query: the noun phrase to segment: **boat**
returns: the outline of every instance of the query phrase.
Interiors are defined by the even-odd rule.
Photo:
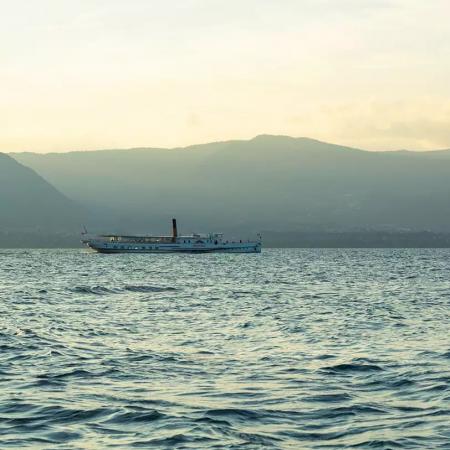
[[[199,234],[185,235],[178,235],[176,219],[172,219],[172,236],[155,236],[121,235],[114,234],[108,235],[100,235],[90,238],[86,237],[87,229],[82,233],[83,237],[81,242],[90,248],[100,253],[260,253],[262,246],[262,240],[259,234],[256,240],[226,240],[222,233]]]

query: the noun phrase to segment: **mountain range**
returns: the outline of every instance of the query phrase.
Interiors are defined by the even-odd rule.
[[[372,152],[322,142],[306,138],[262,135],[250,140],[237,140],[170,149],[144,148],[40,154],[27,152],[4,155],[0,159],[2,191],[4,174],[11,173],[6,190],[0,198],[1,227],[19,228],[44,227],[61,232],[78,227],[83,222],[95,231],[160,233],[168,229],[169,218],[178,217],[184,232],[213,230],[251,235],[260,230],[266,233],[380,233],[417,232],[446,233],[450,230],[450,150],[419,152],[402,151],[386,152]]]
[[[30,230],[47,229],[55,231],[67,228],[73,231],[75,222],[85,214],[82,207],[59,191],[43,178],[30,168],[24,166],[8,155],[0,153],[0,206],[1,210],[0,221],[1,229],[13,230],[18,228]]]

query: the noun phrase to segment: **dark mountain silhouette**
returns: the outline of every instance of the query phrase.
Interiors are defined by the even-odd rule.
[[[108,218],[108,231],[161,231],[167,228],[168,218],[178,216],[184,230],[215,230],[247,232],[266,230],[277,232],[311,230],[323,232],[398,230],[429,231],[438,232],[450,230],[450,151],[422,152],[371,152],[320,142],[313,139],[263,135],[248,141],[230,141],[171,149],[147,148],[49,154],[18,153],[13,155],[18,161],[32,168],[70,198]]]
[[[82,208],[61,193],[35,172],[29,168],[24,166],[6,154],[0,153],[0,231],[16,233],[20,230],[31,232],[42,232],[49,233],[64,230],[68,232],[79,228],[83,215],[86,216]]]

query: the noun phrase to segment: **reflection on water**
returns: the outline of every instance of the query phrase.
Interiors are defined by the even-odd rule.
[[[121,448],[136,447],[179,448],[392,448],[449,448],[450,442],[450,251],[446,250],[266,250],[260,255],[101,255],[79,250],[3,250],[0,255],[0,431],[2,448]]]

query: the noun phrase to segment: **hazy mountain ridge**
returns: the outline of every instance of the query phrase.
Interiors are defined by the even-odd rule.
[[[75,227],[79,227],[79,221],[85,213],[81,207],[60,192],[30,168],[24,166],[8,155],[0,153],[0,227],[2,231],[7,230],[52,230],[52,231],[65,229],[74,231]]]
[[[431,152],[370,152],[309,139],[262,135],[248,141],[237,140],[170,149],[153,148],[41,154],[25,153],[12,154],[18,161],[32,168],[68,197],[96,212],[88,223],[98,224],[100,219],[109,231],[164,231],[171,216],[178,216],[184,230],[219,230],[248,233],[264,230],[283,232],[311,231],[392,230],[420,230],[443,231],[450,230],[450,150]]]
[[[396,151],[392,151],[388,153],[395,154],[406,155],[411,156],[427,158],[440,159],[450,159],[450,149],[441,149],[443,150],[421,151],[402,150]]]

